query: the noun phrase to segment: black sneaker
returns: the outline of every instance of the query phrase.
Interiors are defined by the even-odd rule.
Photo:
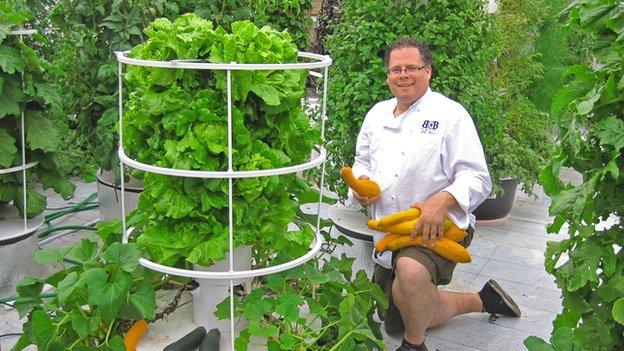
[[[511,317],[520,317],[521,313],[520,309],[510,296],[506,293],[498,283],[491,279],[490,279],[478,293],[483,304],[484,312],[490,313],[489,321],[493,322],[498,319],[497,313],[498,314]]]
[[[404,339],[403,338],[402,344],[394,351],[428,351],[428,349],[425,344],[424,341],[419,345],[415,345],[408,342]]]

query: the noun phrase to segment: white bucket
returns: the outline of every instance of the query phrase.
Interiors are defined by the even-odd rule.
[[[218,320],[214,313],[217,309],[217,305],[230,295],[229,286],[229,279],[196,279],[200,287],[192,291],[193,299],[193,313],[195,325],[203,326],[208,330],[213,328],[217,328],[223,333],[231,333],[230,320]],[[251,246],[239,246],[234,249],[234,271],[242,271],[251,269]],[[215,263],[209,267],[204,267],[196,265],[193,269],[212,272],[225,272],[229,271],[229,252],[224,259]],[[238,278],[233,280],[233,286],[241,285],[246,292],[250,292],[252,278]],[[236,330],[242,330],[248,323],[241,317],[234,321]]]

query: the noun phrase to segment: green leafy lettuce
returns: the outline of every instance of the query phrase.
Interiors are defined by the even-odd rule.
[[[228,170],[227,103],[226,71],[213,70],[189,70],[128,66],[125,78],[130,92],[124,108],[123,133],[124,147],[129,156],[141,162],[174,169],[224,171]],[[314,144],[319,140],[319,131],[311,126],[309,117],[302,108],[307,70],[263,70],[259,71],[232,71],[232,169],[236,171],[271,169],[299,164],[308,160]],[[228,249],[229,210],[228,205],[228,180],[172,177],[155,174],[143,174],[145,191],[140,196],[138,209],[135,213],[137,240],[155,261],[168,265],[209,264],[223,258]],[[153,60],[189,60],[217,63],[280,63],[297,62],[297,49],[286,32],[279,32],[267,27],[257,28],[250,20],[231,23],[231,33],[193,14],[186,14],[172,22],[163,18],[155,20],[144,32],[148,38],[146,42],[133,48],[130,57]],[[288,229],[288,225],[297,217],[299,200],[308,190],[307,185],[292,174],[279,176],[237,179],[233,181],[233,228],[235,245],[253,245],[259,263],[277,252],[277,260],[304,254],[314,233],[308,226]]]

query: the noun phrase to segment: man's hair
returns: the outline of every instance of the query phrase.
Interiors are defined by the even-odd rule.
[[[384,57],[384,63],[386,67],[388,66],[390,55],[392,51],[408,47],[412,47],[417,48],[420,54],[421,59],[425,65],[429,65],[433,66],[431,51],[426,43],[409,37],[399,37],[389,45],[385,52]]]

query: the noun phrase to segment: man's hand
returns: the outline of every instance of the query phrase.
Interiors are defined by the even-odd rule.
[[[444,238],[444,226],[448,213],[448,209],[457,205],[455,198],[448,192],[443,191],[433,195],[423,202],[418,202],[411,205],[411,208],[420,208],[421,214],[414,227],[411,234],[413,240],[418,234],[422,232],[423,238],[423,244],[426,246],[433,246],[437,240]]]
[[[354,191],[353,190],[353,194],[356,200],[363,206],[368,207],[375,202],[379,200],[380,196],[368,197],[361,196]],[[359,179],[371,179],[368,177],[363,175],[358,178]]]

